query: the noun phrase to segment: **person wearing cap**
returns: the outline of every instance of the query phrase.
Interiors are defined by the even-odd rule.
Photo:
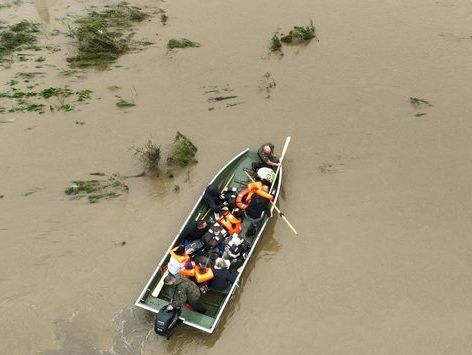
[[[240,267],[237,271],[231,271],[227,268],[229,268],[230,262],[222,258],[218,258],[215,262],[213,269],[214,278],[209,282],[209,287],[216,290],[223,290],[227,289],[230,285],[234,283],[241,269]]]
[[[271,143],[265,143],[259,148],[258,152],[258,156],[266,166],[272,168],[276,168],[281,165],[280,164],[279,159],[275,156],[274,152],[275,152],[274,148],[275,148],[273,144]]]
[[[178,309],[184,304],[189,304],[194,311],[204,314],[207,310],[200,300],[201,293],[198,287],[195,283],[188,279],[184,277],[173,277],[169,275],[164,279],[164,283],[169,286],[173,286],[174,288],[173,296],[171,302],[167,307],[169,311],[175,308]]]

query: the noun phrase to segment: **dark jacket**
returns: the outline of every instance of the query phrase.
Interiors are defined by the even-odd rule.
[[[271,153],[268,153],[264,152],[264,146],[269,146],[273,152],[274,146],[272,143],[265,143],[259,148],[258,153],[258,155],[261,160],[266,164],[268,164],[268,162],[277,163],[279,162],[279,159]]]
[[[197,222],[193,220],[191,220],[183,230],[181,234],[184,238],[187,241],[191,242],[201,238],[205,233],[208,229],[208,227],[200,229],[197,228]]]
[[[195,283],[184,277],[178,277],[175,282],[174,288],[174,295],[171,304],[174,308],[180,308],[183,304],[188,303],[193,303],[199,300],[201,294],[199,288]]]
[[[232,272],[227,269],[217,269],[213,269],[214,278],[210,281],[209,285],[212,289],[219,290],[223,290],[225,289],[235,281],[238,275],[238,272],[234,271]]]
[[[263,212],[265,211],[268,217],[271,213],[270,208],[270,201],[267,199],[258,195],[254,194],[251,198],[251,201],[245,212],[250,218],[257,219],[261,217]]]
[[[224,204],[225,201],[220,197],[220,192],[217,186],[213,184],[210,184],[206,189],[204,193],[203,199],[207,206],[209,208],[214,212],[218,213],[222,211],[222,209],[225,205]]]

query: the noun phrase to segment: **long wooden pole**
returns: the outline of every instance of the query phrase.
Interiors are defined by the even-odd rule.
[[[294,233],[297,237],[299,235],[295,228],[293,226],[287,219],[284,214],[281,211],[272,200],[270,202],[274,207],[279,214],[279,215],[286,223]],[[254,182],[256,181],[246,172],[245,172],[248,177]]]
[[[277,167],[269,192],[272,194],[274,186],[275,183],[283,160],[285,156],[289,144],[291,140],[291,136],[288,136],[286,139],[279,161],[280,165]]]

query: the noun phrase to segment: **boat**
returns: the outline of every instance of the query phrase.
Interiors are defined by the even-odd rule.
[[[240,278],[257,245],[271,217],[266,215],[263,220],[258,231],[251,237],[244,236],[251,223],[243,218],[241,236],[250,243],[250,248],[242,265],[242,269],[233,284],[223,291],[209,289],[207,293],[201,295],[200,300],[207,309],[206,313],[202,314],[183,307],[179,319],[186,325],[210,334],[214,332],[222,316],[227,305],[234,293]],[[172,287],[164,285],[163,281],[167,273],[165,268],[170,258],[169,252],[184,241],[181,233],[190,221],[202,219],[209,221],[213,217],[203,200],[203,192],[185,221],[136,301],[135,305],[156,314],[163,306],[168,305],[172,297]],[[252,164],[261,162],[256,150],[246,149],[237,155],[224,166],[214,177],[209,184],[216,184],[221,191],[226,187],[240,190],[246,188],[245,184],[250,182],[248,172],[252,170]],[[271,191],[274,197],[272,211],[279,196],[282,179],[282,167],[277,170]]]

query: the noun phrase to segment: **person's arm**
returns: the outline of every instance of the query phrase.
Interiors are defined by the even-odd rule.
[[[184,290],[180,290],[176,289],[172,300],[171,305],[174,308],[180,308],[186,301],[186,296]]]

